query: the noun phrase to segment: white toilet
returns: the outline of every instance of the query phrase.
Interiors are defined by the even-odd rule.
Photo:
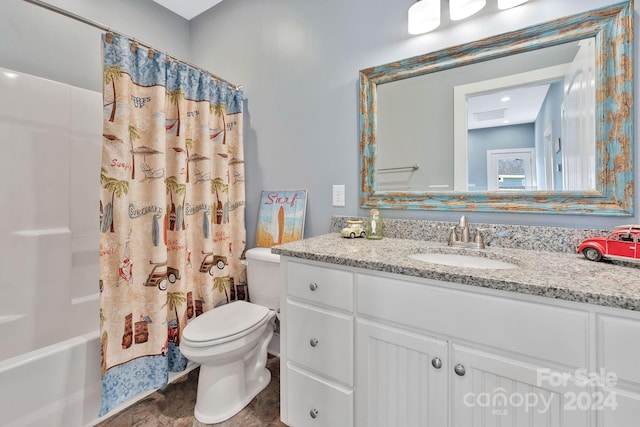
[[[185,328],[181,340],[180,349],[185,358],[200,364],[196,404],[194,414],[198,421],[209,424],[221,422],[235,415],[269,384],[271,377],[270,371],[266,367],[268,346],[274,334],[276,313],[279,307],[280,278],[279,269],[279,255],[271,254],[269,248],[256,248],[246,251],[247,265],[247,283],[251,302],[239,301],[224,305],[208,311],[192,320]]]

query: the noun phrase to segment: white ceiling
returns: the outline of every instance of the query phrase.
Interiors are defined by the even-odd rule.
[[[535,122],[549,88],[550,84],[541,84],[543,85],[510,88],[487,94],[470,97],[467,101],[468,119],[468,129],[475,129]],[[509,101],[503,101],[503,97],[508,97]]]
[[[155,2],[188,20],[189,20],[204,12],[222,1],[223,0],[152,0]]]

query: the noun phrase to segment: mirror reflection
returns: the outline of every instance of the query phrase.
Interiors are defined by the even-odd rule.
[[[468,192],[567,191],[589,191],[595,189],[596,168],[595,119],[595,38],[585,39],[388,83],[377,85],[378,113],[377,129],[378,155],[377,184],[380,191]]]
[[[359,129],[360,207],[371,208],[629,216],[634,212],[633,125],[633,1],[623,2],[483,39],[361,70]],[[493,94],[505,89],[528,88],[542,84],[542,100],[535,122],[476,128],[468,119],[477,95]],[[533,127],[526,138],[523,132],[502,135],[504,145],[496,145],[500,137],[493,135],[477,144],[475,134],[493,132],[502,127],[517,131],[518,127]],[[487,122],[510,112],[503,106],[486,106],[477,114]],[[546,103],[546,99],[561,98],[558,104]],[[533,104],[533,95],[527,95],[528,103]],[[413,84],[418,81],[427,82],[426,86]],[[516,140],[520,145],[506,145]]]

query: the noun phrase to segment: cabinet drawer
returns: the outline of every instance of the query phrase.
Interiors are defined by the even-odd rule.
[[[303,299],[317,304],[321,304],[353,312],[353,273],[340,270],[336,270],[302,264],[294,262],[287,262],[287,277],[288,295]]]
[[[354,330],[353,317],[339,314],[288,301],[286,306],[287,314],[286,320],[287,324],[287,358],[324,375],[331,377],[346,384],[353,385],[353,354]]]
[[[640,339],[640,321],[632,319],[602,315],[598,319],[598,368],[605,368],[607,373],[611,373],[617,375],[618,379],[623,380],[630,381],[640,385]]]
[[[323,380],[309,375],[289,366],[288,371],[288,421],[291,426],[300,427],[310,426],[317,427],[323,426],[330,427],[348,427],[353,425],[353,391],[341,388]]]
[[[445,288],[437,284],[422,283],[358,274],[357,278],[358,288],[357,313],[363,314],[435,333],[527,355],[576,367],[587,367],[588,343],[588,312],[474,292],[472,285],[468,291]]]

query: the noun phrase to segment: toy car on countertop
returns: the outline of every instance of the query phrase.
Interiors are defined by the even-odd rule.
[[[618,226],[607,236],[595,237],[586,239],[577,247],[577,253],[582,253],[586,259],[593,261],[599,261],[602,259],[607,259],[627,261],[640,261],[640,224]]]
[[[344,237],[354,238],[357,237],[366,237],[366,232],[364,228],[363,221],[361,220],[347,220],[347,226],[341,230],[341,235]]]

